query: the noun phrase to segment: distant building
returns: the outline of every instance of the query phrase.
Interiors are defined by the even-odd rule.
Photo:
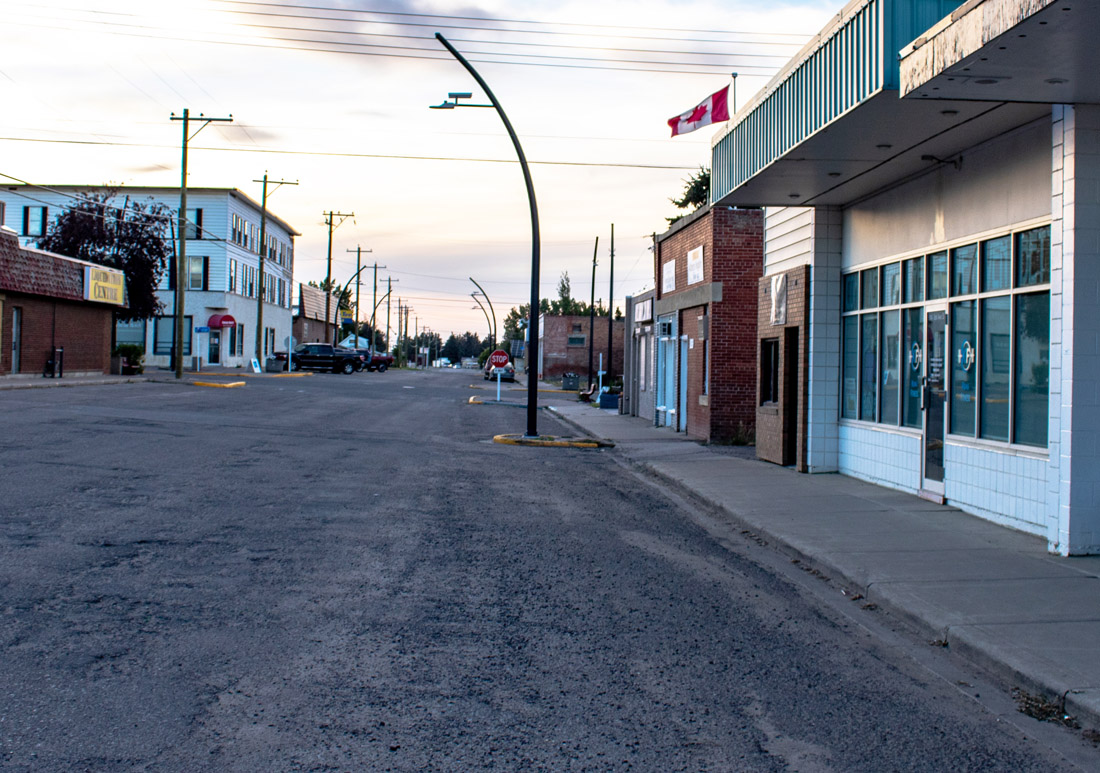
[[[623,374],[623,341],[624,319],[613,320],[611,362],[608,364],[608,318],[596,316],[593,325],[588,315],[556,316],[540,315],[539,332],[539,373],[541,378],[551,380],[560,379],[563,374],[569,372],[579,374],[582,378],[582,385],[586,387],[589,374],[589,341],[591,336],[593,342],[592,369],[592,382],[596,384],[602,354],[604,371],[609,371],[612,379]],[[608,385],[610,379],[605,374],[603,384]]]
[[[113,312],[124,304],[125,280],[121,271],[35,249],[20,246],[15,232],[8,228],[0,228],[0,376],[27,374],[39,377],[48,370],[51,375],[109,372]]]
[[[196,359],[208,364],[241,365],[256,357],[262,360],[291,333],[291,304],[294,257],[293,238],[300,234],[270,211],[267,215],[263,289],[259,287],[260,228],[261,206],[238,189],[211,188],[188,188],[187,285],[185,289],[183,355],[188,366]],[[178,213],[179,189],[158,187],[52,186],[46,187],[14,185],[0,187],[0,202],[4,208],[3,223],[16,231],[23,245],[33,245],[62,211],[74,205],[82,193],[102,193],[113,190],[134,200],[162,202]],[[114,335],[117,343],[136,343],[145,346],[147,365],[168,367],[175,342],[175,290],[177,273],[172,265],[157,290],[165,311],[161,315],[149,320],[117,325]],[[264,293],[262,352],[256,353],[257,298]]]
[[[620,412],[626,415],[642,417],[653,421],[655,416],[654,353],[655,349],[654,320],[653,312],[655,291],[651,290],[636,296],[627,296],[625,300],[626,324],[624,330],[625,340],[624,353],[623,398],[620,404]]]
[[[335,294],[329,294],[328,309],[328,320],[326,324],[326,294],[319,288],[304,284],[298,284],[298,300],[293,309],[293,336],[299,343],[310,342],[333,342],[340,317],[338,298]]]
[[[676,222],[667,232],[657,237],[654,264],[656,287],[653,312],[655,321],[655,423],[706,441],[752,440],[756,419],[756,295],[763,264],[763,219],[761,210],[705,206]]]

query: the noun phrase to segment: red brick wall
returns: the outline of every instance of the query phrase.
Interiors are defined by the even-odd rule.
[[[542,317],[540,331],[542,347],[543,379],[559,379],[564,372],[578,373],[581,377],[583,386],[587,384],[589,351],[588,338],[590,324],[588,316],[553,316],[547,315]],[[596,381],[602,352],[604,361],[604,370],[607,370],[608,334],[608,317],[594,317],[593,381]],[[624,320],[614,320],[612,329],[613,343],[610,378],[622,377],[623,368]],[[585,336],[584,346],[568,346],[569,335]],[[573,333],[573,325],[580,325],[579,332]],[[604,384],[608,384],[608,375],[604,376]]]
[[[722,284],[722,302],[681,310],[680,331],[696,341],[688,356],[687,432],[691,435],[707,441],[727,441],[739,436],[751,438],[756,422],[757,319],[756,314],[758,283],[763,264],[763,214],[761,210],[717,207],[660,241],[655,259],[657,297],[671,299],[680,294],[701,287],[699,283],[687,286],[687,252],[703,245],[703,284],[714,282]],[[705,400],[701,401],[704,346],[700,338],[698,317],[709,313],[710,388]],[[661,265],[672,258],[676,259],[676,291],[662,294]]]
[[[0,373],[10,374],[12,365],[12,321],[14,308],[22,308],[21,361],[20,373],[41,374],[54,346],[65,348],[63,363],[65,372],[89,371],[110,373],[110,350],[113,315],[110,307],[8,292],[2,304],[2,333],[0,337]]]

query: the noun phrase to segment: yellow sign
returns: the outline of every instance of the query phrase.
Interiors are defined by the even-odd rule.
[[[117,305],[125,305],[125,283],[124,274],[118,270],[99,267],[85,266],[84,273],[84,298],[89,301]]]

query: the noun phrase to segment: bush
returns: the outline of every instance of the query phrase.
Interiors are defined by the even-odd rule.
[[[144,349],[141,345],[135,344],[119,344],[115,348],[111,355],[122,357],[126,359],[128,367],[139,373],[143,370],[143,365]]]

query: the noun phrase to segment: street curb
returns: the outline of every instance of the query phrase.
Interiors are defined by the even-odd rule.
[[[694,501],[723,514],[747,536],[762,540],[776,551],[829,578],[840,587],[863,594],[864,601],[910,625],[918,635],[928,637],[928,641],[944,641],[948,649],[985,672],[1008,691],[1016,687],[1040,694],[1055,703],[1062,702],[1065,714],[1074,718],[1084,727],[1100,728],[1100,696],[1093,695],[1096,691],[1072,686],[1026,673],[992,652],[971,636],[966,625],[949,626],[945,629],[891,599],[885,587],[879,592],[880,583],[866,584],[850,576],[840,566],[800,549],[762,524],[752,522],[729,508],[724,502],[705,495],[654,466],[652,462],[635,460],[625,453],[621,457],[638,469],[652,476],[687,500]],[[591,437],[595,437],[583,426],[555,410],[557,418]]]
[[[530,438],[520,435],[508,435],[495,435],[492,442],[502,444],[541,447],[561,447],[590,449],[614,447],[615,443],[605,440],[598,439],[588,440],[568,440],[556,438],[549,436],[540,436],[536,438]]]
[[[191,385],[196,386],[218,388],[236,388],[245,386],[246,382],[242,381],[222,383],[217,382],[191,381]]]

